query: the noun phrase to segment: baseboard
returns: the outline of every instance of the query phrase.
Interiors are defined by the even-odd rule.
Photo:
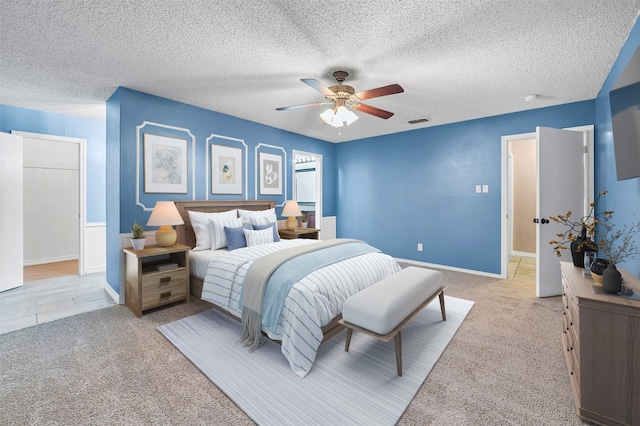
[[[435,264],[424,262],[412,260],[398,258],[394,258],[397,262],[408,263],[417,266],[428,268],[441,269],[448,270],[482,276],[485,276],[499,279],[503,279],[502,274],[497,274],[489,273],[481,271],[471,270],[460,268],[443,265]]]
[[[536,253],[527,252],[513,251],[511,254],[511,256],[517,256],[524,257],[535,258],[537,257]]]
[[[85,269],[85,274],[104,273],[106,272],[106,267],[104,266],[99,267],[89,268]]]
[[[44,259],[40,259],[24,260],[24,266],[28,266],[43,265],[50,263],[65,262],[71,260],[78,260],[78,256],[76,253],[75,255],[63,256],[53,257],[49,257]]]
[[[104,284],[104,288],[108,295],[113,299],[115,303],[120,304],[124,304],[124,300],[120,302],[120,295],[116,293],[110,285],[105,281]]]

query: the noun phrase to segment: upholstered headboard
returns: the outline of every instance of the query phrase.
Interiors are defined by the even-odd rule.
[[[185,224],[176,226],[177,238],[178,243],[193,247],[196,245],[195,235],[190,220],[188,212],[195,211],[209,213],[222,212],[234,209],[254,210],[254,211],[271,209],[275,206],[274,200],[204,200],[198,201],[183,200],[174,202]]]

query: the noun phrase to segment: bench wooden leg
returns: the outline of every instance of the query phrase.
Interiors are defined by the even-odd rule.
[[[351,328],[347,328],[347,333],[345,347],[345,351],[347,351],[348,352],[350,344],[350,342],[353,330]]]
[[[398,332],[395,337],[395,347],[397,366],[397,372],[398,376],[402,376],[402,359],[401,338],[401,331],[398,331]]]
[[[444,302],[444,292],[442,291],[439,295],[440,304],[442,316],[443,321],[446,321],[445,300]]]

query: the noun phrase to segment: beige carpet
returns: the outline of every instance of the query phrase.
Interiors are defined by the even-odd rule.
[[[117,424],[132,425],[155,424],[252,424],[251,420],[156,330],[157,326],[209,309],[211,304],[195,300],[188,304],[181,304],[149,313],[138,319],[126,307],[116,306],[0,335],[0,425],[45,424]],[[443,270],[450,295],[470,300],[476,303],[401,419],[399,425],[580,425],[575,409],[560,341],[562,315],[559,297],[537,300],[533,284],[514,281],[504,281]]]

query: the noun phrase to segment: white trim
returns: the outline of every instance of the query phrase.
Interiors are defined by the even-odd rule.
[[[526,257],[529,258],[537,258],[537,254],[535,253],[526,252],[516,251],[511,252],[512,256]]]
[[[206,180],[205,191],[205,200],[209,200],[210,190],[209,185],[211,181],[211,168],[209,163],[210,159],[210,146],[213,144],[209,142],[214,138],[218,138],[236,142],[239,142],[244,148],[244,164],[243,177],[244,187],[243,191],[245,200],[248,200],[248,147],[244,140],[236,138],[215,134],[210,134],[210,136],[206,138],[206,151],[205,158],[206,156],[205,170]]]
[[[104,284],[104,289],[107,294],[113,299],[115,303],[120,304],[124,304],[124,295],[120,295],[116,293],[110,285],[105,281]]]
[[[424,262],[412,260],[399,258],[393,258],[397,261],[402,263],[406,263],[422,267],[447,270],[466,273],[476,275],[489,277],[496,278],[502,278],[500,274],[496,274],[473,270],[466,269],[455,267]]]
[[[258,156],[259,150],[258,150],[261,146],[283,151],[283,163],[282,168],[284,177],[283,186],[282,200],[283,200],[281,204],[274,204],[278,207],[283,207],[287,199],[287,174],[288,173],[284,172],[287,162],[287,156],[286,151],[283,147],[267,144],[260,143],[254,148],[255,166],[255,180],[254,195],[254,199],[258,200],[259,188],[259,165]]]
[[[148,125],[174,130],[183,131],[191,137],[191,153],[192,183],[191,187],[192,199],[196,201],[196,179],[195,146],[195,136],[191,133],[190,129],[153,122],[147,121],[143,121],[140,125],[136,126],[136,154],[135,158],[136,162],[136,182],[135,186],[136,190],[136,204],[142,207],[144,211],[152,211],[154,207],[146,207],[140,200],[140,150],[140,136],[142,128]],[[187,193],[189,192],[189,187]]]
[[[79,144],[79,156],[78,160],[79,174],[79,193],[78,197],[79,203],[79,242],[78,261],[79,275],[86,275],[86,270],[85,259],[84,255],[86,243],[85,227],[86,225],[86,139],[36,133],[17,131],[12,131],[12,133],[24,137],[22,138],[39,139],[60,142],[75,143]]]

